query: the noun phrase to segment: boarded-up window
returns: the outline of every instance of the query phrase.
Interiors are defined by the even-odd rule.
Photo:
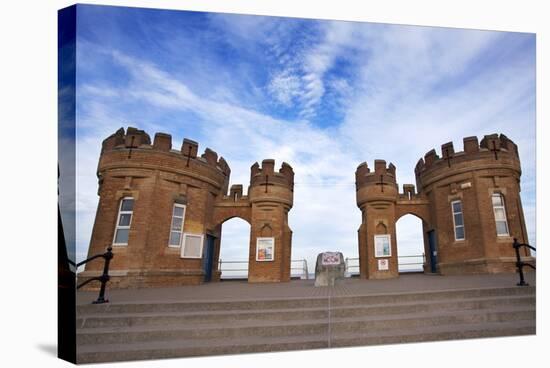
[[[183,245],[181,255],[182,258],[202,258],[203,235],[184,233]]]

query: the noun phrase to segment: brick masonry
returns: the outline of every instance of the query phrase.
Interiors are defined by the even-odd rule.
[[[356,170],[356,202],[362,213],[362,223],[358,231],[360,266],[360,274],[362,278],[374,279],[393,278],[398,276],[398,254],[395,229],[395,222],[405,214],[413,214],[422,219],[426,259],[425,272],[430,273],[434,267],[436,272],[444,275],[515,272],[515,253],[512,247],[513,237],[524,243],[528,242],[520,194],[520,183],[521,169],[517,145],[504,135],[486,135],[479,143],[477,137],[464,137],[464,151],[455,153],[452,141],[441,146],[442,157],[432,150],[419,160],[415,168],[417,193],[413,184],[404,184],[401,194],[396,183],[395,166],[376,159],[373,172],[364,161]],[[498,236],[491,196],[496,193],[501,194],[504,199],[509,236]],[[465,240],[455,240],[453,217],[451,202],[458,200],[462,203],[465,234]],[[374,235],[389,234],[391,241],[391,256],[376,258],[375,253]],[[380,269],[378,262],[381,258],[388,260],[388,270]],[[435,244],[430,248],[429,231],[434,231]],[[531,260],[530,253],[525,249],[522,255]]]
[[[228,189],[230,169],[226,161],[209,148],[199,157],[197,142],[185,139],[180,149],[173,149],[171,136],[164,133],[157,133],[152,144],[149,135],[144,131],[130,127],[125,132],[122,128],[103,141],[98,168],[99,190],[99,201],[89,248],[88,256],[104,252],[109,246],[113,247],[114,258],[111,263],[111,288],[131,288],[201,284],[205,278],[204,260],[207,235],[213,237],[213,268],[212,281],[219,281],[220,274],[216,268],[220,252],[220,240],[223,222],[234,217],[239,217],[251,224],[248,282],[278,282],[290,280],[290,264],[292,232],[288,225],[288,213],[293,204],[294,173],[290,165],[283,163],[279,171],[275,171],[275,161],[264,160],[261,167],[257,162],[251,168],[251,178],[247,196],[243,195],[243,185],[234,185]],[[204,236],[203,258],[181,258],[181,248],[168,247],[174,202],[185,205],[183,232]],[[123,246],[114,246],[113,241],[121,199],[132,196],[134,204],[128,244]],[[275,242],[274,261],[256,261],[256,241],[257,237],[273,237]],[[101,273],[103,265],[101,261],[92,261],[79,276],[79,282]]]

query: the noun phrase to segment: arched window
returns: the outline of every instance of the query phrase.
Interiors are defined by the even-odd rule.
[[[116,225],[115,232],[113,240],[113,245],[120,246],[124,246],[128,245],[129,232],[133,215],[133,209],[134,199],[130,197],[126,197],[121,200]]]
[[[499,193],[494,193],[492,196],[492,204],[494,212],[496,227],[497,236],[509,236],[509,232],[508,228],[507,219],[503,195]]]

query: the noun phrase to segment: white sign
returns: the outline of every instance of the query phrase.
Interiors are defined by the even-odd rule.
[[[274,243],[275,237],[257,237],[256,256],[256,261],[274,261]]]
[[[374,239],[375,257],[390,257],[391,255],[391,241],[390,234],[385,234],[381,235],[374,235]]]
[[[335,252],[325,252],[323,253],[322,254],[322,265],[338,265],[342,262],[341,261],[339,253]]]
[[[183,245],[181,249],[181,253],[180,258],[202,258],[203,238],[203,234],[196,234],[184,233]]]
[[[378,260],[378,270],[389,270],[389,260],[387,259],[382,259]]]

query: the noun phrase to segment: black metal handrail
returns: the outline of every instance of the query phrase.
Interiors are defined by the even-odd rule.
[[[101,282],[101,285],[97,301],[91,302],[94,304],[100,304],[109,302],[105,297],[105,291],[107,282],[110,280],[109,274],[109,268],[110,262],[114,255],[112,252],[112,247],[108,247],[106,252],[102,254],[98,254],[76,264],[70,260],[67,261],[71,264],[77,268],[86,263],[98,258],[104,258],[105,262],[103,270],[103,274],[101,276],[93,277],[77,285],[77,289],[81,288],[90,282],[96,280]]]
[[[520,247],[524,247],[529,248],[535,251],[536,251],[536,248],[528,244],[524,243],[519,243],[516,238],[514,238],[513,247],[515,249],[516,257],[516,265],[520,278],[520,282],[516,285],[519,286],[528,286],[529,284],[525,282],[524,277],[523,271],[523,267],[526,266],[531,267],[531,268],[536,270],[535,266],[526,262],[523,262],[521,259],[520,253],[519,251]]]

